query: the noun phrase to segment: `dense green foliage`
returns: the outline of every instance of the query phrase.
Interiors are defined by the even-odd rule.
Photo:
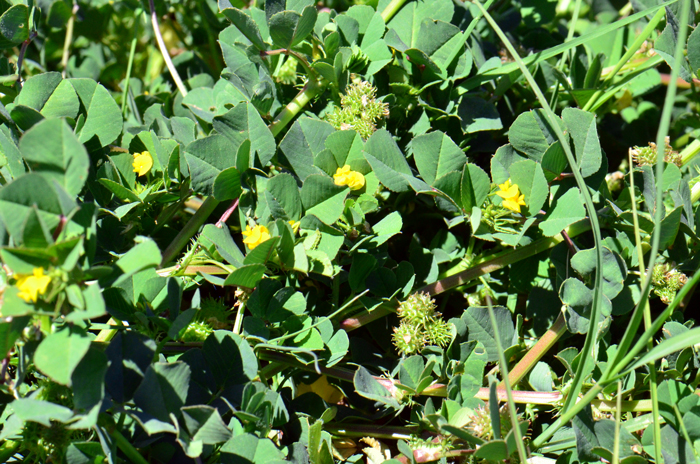
[[[695,0],[572,1],[334,0],[148,0],[0,0],[0,259],[0,353],[0,462],[200,463],[467,462],[625,462],[700,463],[699,328],[695,328],[693,289],[700,275],[700,188],[698,163],[700,42]]]

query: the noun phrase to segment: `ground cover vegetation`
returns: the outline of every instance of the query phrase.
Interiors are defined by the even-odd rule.
[[[699,328],[695,327],[700,259],[699,104],[700,34],[695,0],[494,0],[324,0],[148,0],[0,0],[0,259],[0,461],[50,463],[164,463],[503,462],[584,463],[700,463]]]

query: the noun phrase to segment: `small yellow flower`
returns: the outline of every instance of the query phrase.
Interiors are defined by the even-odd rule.
[[[135,172],[139,175],[137,176],[142,176],[150,172],[153,165],[153,159],[151,155],[148,151],[145,151],[141,153],[134,153],[134,160],[132,164],[134,173]]]
[[[26,302],[36,302],[39,294],[44,294],[51,281],[49,276],[44,275],[44,269],[41,267],[37,268],[34,268],[32,275],[16,275],[17,282],[16,285],[19,290],[18,296]]]
[[[341,186],[348,186],[352,190],[358,190],[364,187],[365,183],[365,179],[363,175],[359,172],[351,170],[349,165],[346,165],[341,168],[338,168],[334,176],[333,176],[335,184]]]
[[[344,397],[343,393],[335,386],[330,384],[326,376],[324,374],[314,382],[310,384],[301,383],[297,384],[296,398],[306,393],[311,392],[315,393],[330,404],[338,404]]]
[[[519,213],[521,212],[520,205],[525,206],[524,195],[521,195],[517,184],[511,184],[509,178],[505,183],[497,185],[501,191],[495,193],[503,199],[502,205],[509,210]]]
[[[252,229],[246,224],[246,230],[241,232],[245,237],[243,241],[248,247],[248,248],[252,250],[256,247],[270,238],[269,230],[264,226],[257,225]]]
[[[290,225],[292,229],[295,234],[297,233],[300,227],[300,221],[289,220],[288,222]]]

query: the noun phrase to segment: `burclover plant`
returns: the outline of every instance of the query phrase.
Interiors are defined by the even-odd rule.
[[[434,345],[445,347],[451,340],[451,325],[442,319],[440,313],[436,311],[435,301],[426,293],[415,293],[400,304],[397,313],[400,319],[400,325],[394,329],[392,340],[400,354],[407,355],[420,352],[425,346]]]
[[[364,81],[359,81],[348,85],[346,92],[341,98],[341,106],[334,109],[332,113],[328,114],[326,120],[338,130],[355,130],[364,140],[368,139],[377,128],[378,123],[389,115],[388,104],[380,101],[376,98],[376,88],[368,82]]]
[[[695,179],[699,96],[692,83],[700,66],[700,33],[691,22],[689,3],[636,2],[605,13],[561,0],[514,12],[509,2],[434,0],[290,0],[242,1],[150,0],[133,9],[127,2],[2,2],[0,41],[0,260],[0,462],[152,462],[359,462],[363,450],[372,461],[521,462],[532,459],[626,462],[644,457],[661,463],[661,442],[668,461],[683,461],[676,450],[693,449],[692,430],[698,420],[695,347],[700,332],[677,306],[692,299],[697,280],[700,183]],[[521,420],[514,404],[531,420],[532,441],[509,422]],[[303,394],[304,371],[314,373],[313,395]],[[651,301],[639,289],[642,275],[652,281]],[[629,153],[633,158],[606,177],[611,165]],[[682,415],[665,414],[680,404]]]

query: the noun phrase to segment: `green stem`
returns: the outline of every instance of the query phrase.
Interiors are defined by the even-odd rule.
[[[389,426],[358,424],[344,424],[331,422],[323,425],[324,430],[335,435],[355,437],[365,437],[369,436],[374,438],[389,439],[408,439],[417,432],[416,428]]]
[[[0,447],[0,462],[8,462],[14,455],[19,449],[22,443],[18,441],[14,441],[6,440]]]
[[[270,56],[282,54],[295,58],[302,66],[305,70],[309,79],[310,80],[317,79],[317,74],[309,64],[305,57],[296,52],[289,49],[275,49],[277,50],[261,51],[260,54],[262,56]]]
[[[593,296],[589,327],[581,354],[581,361],[572,382],[570,395],[566,398],[563,410],[565,411],[571,407],[583,387],[583,383],[588,374],[593,370],[595,361],[595,345],[598,333],[598,322],[602,298],[602,273],[603,265],[601,232],[596,211],[587,185],[579,169],[576,169],[577,163],[568,141],[559,124],[560,119],[556,116],[534,78],[498,24],[483,8],[478,0],[474,0],[474,4],[478,7],[516,62],[542,107],[549,125],[562,145],[569,164],[572,168],[575,179],[581,193],[590,222],[594,240],[594,247],[596,259],[596,270],[593,285]]]
[[[128,61],[124,87],[122,97],[122,103],[121,110],[123,116],[125,114],[128,97],[130,79],[132,71],[138,37],[138,32],[139,18],[141,14],[141,9],[137,8],[134,15],[134,36],[131,41],[129,58]]]
[[[241,330],[243,316],[245,309],[245,304],[241,302],[238,306],[235,321],[233,326],[232,331],[235,334],[240,334],[240,328]]]
[[[514,263],[535,255],[553,247],[565,240],[561,233],[553,237],[543,238],[523,247],[497,253],[477,261],[469,268],[456,274],[446,277],[432,284],[420,288],[415,292],[426,292],[433,296],[465,284],[484,275],[494,272]],[[348,332],[359,328],[395,311],[394,307],[384,304],[370,312],[365,312],[342,321],[339,327]],[[568,227],[566,231],[569,237],[574,237],[591,229],[588,220],[581,220]]]
[[[151,21],[158,46],[168,69],[175,84],[183,97],[187,95],[187,90],[182,81],[173,63],[163,39],[159,26],[154,0],[149,0],[149,4],[151,17]]]
[[[177,255],[187,244],[190,239],[199,229],[218,205],[219,201],[212,196],[210,196],[203,202],[201,206],[173,240],[163,253],[163,258],[160,266],[163,267],[169,262],[175,259]]]
[[[389,21],[398,11],[402,7],[406,0],[392,0],[385,8],[382,12],[381,15],[385,23]]]
[[[290,103],[280,112],[272,123],[268,127],[272,133],[273,136],[277,136],[288,123],[314,98],[322,91],[323,87],[319,81],[315,79],[310,79]]]
[[[78,5],[74,3],[71,14],[66,25],[66,30],[62,55],[61,64],[63,78],[66,78],[66,72],[68,63],[70,56],[70,51],[72,40],[73,40],[74,26]]]
[[[601,86],[591,97],[583,108],[584,111],[589,111],[590,109],[603,92],[603,89],[608,86],[617,75],[620,70],[639,49],[646,40],[652,33],[665,14],[665,10],[660,9],[628,49],[627,51],[620,59],[604,81]]]
[[[615,425],[614,434],[613,451],[613,455],[612,464],[619,464],[619,447],[620,439],[621,417],[621,406],[622,386],[622,382],[618,380],[618,387],[617,391],[616,400],[617,406],[615,414]]]
[[[634,180],[634,172],[631,152],[628,156],[630,168],[630,194],[633,219],[635,241],[638,260],[639,271],[642,282],[646,281],[646,269],[644,263],[644,254],[642,248],[642,244],[636,205],[636,200]],[[648,364],[650,375],[650,391],[652,404],[653,420],[653,432],[655,443],[661,443],[661,439],[659,417],[659,409],[657,385],[656,372],[654,362]],[[648,298],[644,303],[643,308],[643,314],[645,329],[649,329],[652,324]],[[649,350],[653,349],[653,338],[649,338],[647,344]],[[655,448],[655,457],[658,463],[659,455]],[[649,274],[654,270],[649,269]]]
[[[512,385],[517,385],[537,363],[555,344],[566,331],[566,325],[564,317],[560,314],[552,325],[548,330],[514,367],[508,376],[508,382]]]
[[[696,139],[684,148],[680,154],[683,166],[685,165],[693,159],[700,151],[700,139]]]
[[[141,464],[148,464],[148,462],[128,440],[115,428],[109,431],[110,435],[120,449],[132,463]]]
[[[508,380],[508,367],[503,348],[500,341],[500,332],[493,309],[491,298],[487,296],[488,309],[491,325],[494,335],[502,377],[507,397],[507,403],[512,423],[512,428],[521,464],[525,464],[528,455],[525,449],[521,430],[519,424],[517,412],[513,398],[513,393],[511,388],[511,384]],[[492,405],[491,408],[497,407],[496,405]]]

